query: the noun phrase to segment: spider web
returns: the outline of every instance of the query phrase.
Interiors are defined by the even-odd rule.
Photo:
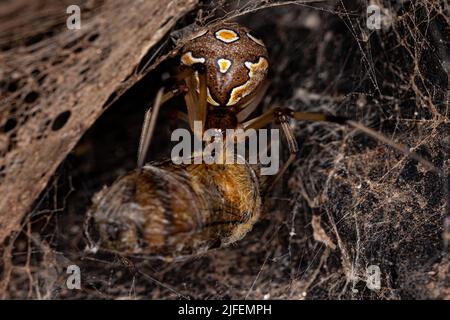
[[[298,159],[271,195],[262,219],[243,240],[228,248],[219,249],[197,258],[174,262],[165,262],[149,258],[120,258],[112,255],[86,253],[82,230],[84,214],[94,193],[134,166],[136,145],[143,113],[158,83],[159,75],[168,68],[164,63],[139,85],[110,107],[82,139],[24,220],[22,235],[5,246],[3,270],[13,270],[8,276],[3,294],[8,297],[49,298],[140,298],[163,299],[185,298],[282,299],[369,299],[450,298],[449,259],[445,239],[449,239],[448,178],[450,139],[448,99],[450,12],[446,1],[334,1],[306,3],[302,1],[216,1],[203,3],[177,25],[177,37],[192,29],[192,22],[201,25],[224,19],[234,19],[255,30],[268,46],[271,62],[271,85],[260,109],[276,106],[289,107],[299,111],[313,111],[347,116],[375,129],[394,141],[404,144],[434,164],[443,174],[435,173],[416,161],[352,128],[324,123],[293,123],[300,148]],[[83,289],[75,292],[65,288],[65,266],[76,263],[82,269]],[[371,30],[366,26],[368,5],[377,5],[383,14],[382,30]],[[372,290],[366,284],[369,266],[377,266],[380,271],[381,288]],[[164,146],[169,129],[162,124],[155,145]],[[155,157],[167,152],[161,147]]]

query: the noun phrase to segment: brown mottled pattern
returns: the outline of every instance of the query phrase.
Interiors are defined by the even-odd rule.
[[[130,173],[116,181],[111,187],[103,191],[95,198],[92,213],[98,227],[102,247],[127,254],[145,254],[160,255],[164,257],[197,254],[219,245],[227,245],[241,239],[252,227],[259,217],[261,203],[257,178],[252,168],[247,165],[193,165],[174,165],[169,160],[154,166],[148,166]]]
[[[198,58],[205,58],[205,63],[207,70],[207,82],[211,96],[222,106],[226,106],[230,98],[230,94],[233,88],[243,85],[249,80],[249,69],[245,66],[245,62],[249,62],[254,63],[258,62],[260,57],[268,59],[268,55],[266,47],[251,39],[247,34],[250,31],[246,28],[234,23],[223,23],[210,28],[207,33],[193,39],[185,44],[182,54],[191,52],[193,57]],[[226,29],[234,31],[239,36],[238,40],[230,43],[226,43],[216,38],[215,33],[222,29]],[[248,87],[249,92],[256,92],[265,80],[268,69],[259,69],[258,81]],[[231,67],[224,73],[220,72],[218,60],[222,58],[231,61]],[[251,98],[249,94],[247,99],[242,99],[237,105],[241,105],[247,100]]]

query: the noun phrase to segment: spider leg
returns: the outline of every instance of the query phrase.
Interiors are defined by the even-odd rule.
[[[189,119],[187,113],[183,112],[178,109],[174,108],[176,109],[173,109],[170,115],[170,125],[171,131],[175,130],[178,127],[176,123],[179,120],[186,123],[187,124],[189,124]]]
[[[189,89],[187,93],[186,93],[184,97],[187,109],[188,116],[189,120],[189,125],[193,131],[194,121],[196,120],[197,116],[198,97],[196,93],[192,88],[196,88],[196,80],[193,74],[185,79],[186,84]]]
[[[266,193],[269,193],[284,174],[289,167],[293,162],[297,156],[299,150],[298,145],[296,141],[294,132],[289,124],[289,117],[283,114],[278,114],[276,111],[274,115],[275,117],[275,121],[280,124],[283,132],[288,144],[289,153],[290,153],[288,158],[281,168],[277,173],[270,183],[267,189],[266,188]]]
[[[203,64],[199,66],[203,67],[198,71],[199,79],[199,99],[198,116],[198,120],[200,120],[202,124],[202,133],[206,119],[207,107],[207,83],[206,70]]]
[[[275,122],[279,122],[282,128],[284,134],[287,140],[290,154],[287,160],[274,178],[270,183],[269,187],[267,188],[266,193],[270,192],[276,184],[296,158],[298,151],[298,146],[296,141],[294,132],[289,124],[289,120],[292,119],[303,121],[321,121],[332,122],[342,124],[346,122],[345,118],[318,113],[300,112],[295,112],[290,109],[275,109],[274,114],[273,112]]]
[[[295,158],[298,148],[292,130],[289,126],[289,118],[301,121],[320,121],[331,122],[343,125],[348,125],[401,152],[407,156],[416,160],[433,171],[439,174],[443,173],[429,161],[420,156],[416,153],[410,150],[408,146],[397,143],[386,137],[382,134],[362,124],[343,117],[321,114],[323,113],[297,112],[288,108],[275,108],[268,111],[261,115],[242,124],[242,127],[246,130],[251,128],[256,129],[262,128],[274,121],[280,123],[281,126],[288,142],[288,146],[290,151],[290,155],[287,161],[279,171],[266,192],[270,191]]]
[[[288,108],[275,108],[270,110],[269,110],[260,116],[250,120],[242,124],[244,130],[250,129],[259,129],[264,127],[273,122],[280,124],[284,135],[287,141],[290,154],[287,160],[269,184],[268,188],[266,189],[266,193],[270,192],[295,159],[298,152],[298,146],[293,131],[289,124],[289,120],[292,119],[303,121],[322,121],[333,122],[342,124],[346,123],[346,119],[344,118],[316,113],[296,112]]]
[[[250,100],[250,101],[247,106],[243,106],[241,111],[237,114],[237,119],[239,123],[243,122],[244,121],[250,116],[252,112],[254,112],[265,96],[267,90],[270,84],[267,80],[257,92],[254,98]]]
[[[177,88],[164,93],[164,88],[160,88],[158,91],[152,107],[146,111],[143,125],[140,138],[138,153],[138,158],[137,163],[138,167],[143,167],[153,134],[155,127],[158,114],[161,106],[166,102],[184,91],[182,87]]]
[[[291,114],[284,109],[278,108],[269,110],[260,116],[243,123],[244,130],[253,129],[259,129],[264,127],[270,123],[274,122],[280,124],[284,135],[287,141],[290,154],[288,160],[284,163],[282,167],[277,173],[270,183],[266,191],[267,194],[276,184],[285,172],[295,159],[298,152],[298,146],[292,129],[289,125],[289,119],[291,118]]]
[[[196,64],[191,67],[183,70],[179,70],[174,79],[185,82],[185,85],[176,87],[177,88],[164,93],[164,88],[160,88],[158,92],[152,107],[146,112],[140,138],[137,166],[142,167],[145,161],[156,124],[156,120],[161,106],[167,101],[180,94],[185,93],[185,99],[188,111],[189,124],[193,131],[193,124],[196,119],[202,122],[201,132],[196,132],[200,138],[203,132],[203,125],[206,119],[207,99],[206,68],[201,64]],[[198,80],[199,93],[197,94],[196,90],[191,88],[197,88],[197,82]]]
[[[162,103],[162,99],[164,90],[164,88],[160,88],[156,96],[154,103],[152,107],[146,111],[143,125],[140,138],[138,153],[138,157],[137,164],[139,168],[143,166],[148,150],[154,130],[156,122],[160,107]]]
[[[207,110],[207,83],[206,70],[204,64],[194,64],[190,69],[189,67],[190,73],[185,79],[188,90],[185,96],[185,101],[189,120],[189,124],[196,137],[201,140],[203,133]],[[194,127],[194,121],[201,121],[201,127],[199,128]]]
[[[348,120],[346,118],[337,116],[327,115],[321,113],[303,112],[296,112],[291,109],[287,108],[275,108],[267,111],[261,115],[257,117],[247,121],[242,124],[244,130],[249,128],[258,129],[264,127],[275,120],[281,114],[290,118],[301,121],[320,121],[331,122],[341,124],[346,124]]]

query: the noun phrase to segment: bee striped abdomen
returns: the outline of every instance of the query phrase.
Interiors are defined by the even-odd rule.
[[[132,172],[116,181],[111,187],[98,195],[91,210],[98,229],[102,246],[108,249],[128,254],[136,254],[140,253],[165,256],[163,257],[198,254],[220,245],[225,246],[242,238],[251,228],[259,216],[261,203],[257,179],[251,167],[247,165],[174,165],[169,161],[154,166],[149,165]]]

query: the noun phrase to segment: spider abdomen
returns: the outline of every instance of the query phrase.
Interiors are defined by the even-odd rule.
[[[250,100],[266,80],[269,65],[267,50],[263,42],[251,34],[248,29],[235,23],[222,23],[197,32],[183,47],[180,63],[184,66],[190,66],[200,63],[206,66],[207,77],[208,103],[213,106],[230,107],[240,107]]]

